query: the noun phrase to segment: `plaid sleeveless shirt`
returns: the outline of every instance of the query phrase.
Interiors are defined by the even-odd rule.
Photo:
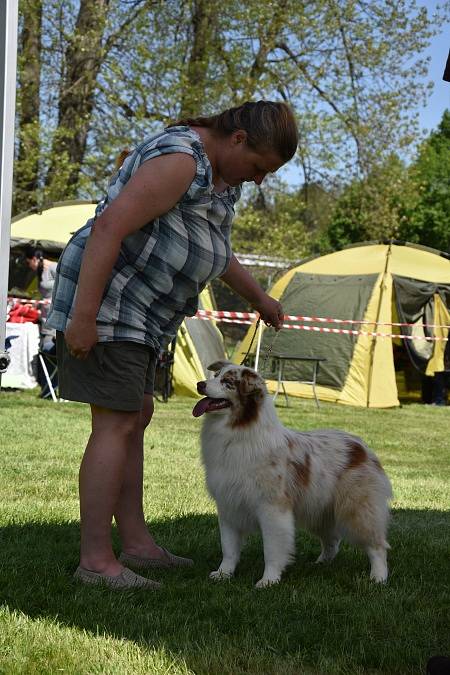
[[[187,126],[170,127],[146,139],[128,156],[119,170],[112,178],[106,196],[96,207],[95,218],[104,211],[143,162],[164,154],[182,152],[194,157],[196,164],[196,174],[189,188],[180,200],[171,210],[124,238],[119,255],[105,289],[97,317],[97,329],[100,342],[124,340],[146,344],[158,350],[163,342],[174,337],[185,316],[194,316],[198,307],[198,296],[208,282],[224,273],[231,259],[230,229],[234,213],[234,205],[240,196],[240,187],[229,188],[220,194],[215,193],[212,178],[212,169],[198,134]],[[74,234],[60,257],[47,325],[63,332],[72,315],[82,257],[94,218]]]

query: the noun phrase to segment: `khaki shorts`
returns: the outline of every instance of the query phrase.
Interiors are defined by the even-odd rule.
[[[63,333],[58,331],[56,339],[59,396],[64,399],[83,402],[115,410],[138,411],[142,409],[144,393],[153,394],[154,381],[157,358],[156,351],[147,345],[124,341],[97,343],[91,350],[85,360],[77,359],[69,354]]]

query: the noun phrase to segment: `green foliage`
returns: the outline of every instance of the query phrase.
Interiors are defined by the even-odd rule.
[[[394,155],[381,165],[374,167],[366,179],[354,181],[344,188],[330,217],[330,223],[320,242],[321,250],[338,249],[348,244],[361,241],[388,238],[396,238],[417,243],[450,252],[450,113],[446,111],[438,128],[425,139],[419,148],[417,156],[409,168]]]
[[[450,111],[446,110],[437,130],[433,132],[420,146],[418,156],[411,168],[410,175],[417,197],[415,207],[409,214],[409,219],[405,221],[401,230],[401,236],[412,241],[431,246],[439,250],[450,252]]]
[[[417,197],[407,169],[397,156],[391,156],[383,165],[374,167],[367,179],[355,181],[345,187],[337,202],[321,244],[323,248],[339,249],[349,244],[362,241],[401,237],[410,213],[414,209]]]
[[[264,203],[254,199],[249,200],[238,212],[233,228],[233,248],[240,253],[254,253],[294,260],[298,259],[303,256],[307,247],[308,235],[304,222],[305,206],[296,194],[292,194],[285,192],[276,192],[268,203],[269,196],[265,193]]]
[[[20,0],[21,20],[42,4],[42,29],[40,58],[38,164],[23,167],[25,178],[34,173],[34,201],[80,196],[96,198],[102,194],[118,153],[156,128],[188,111],[210,113],[250,98],[273,97],[289,100],[297,114],[301,135],[299,159],[305,182],[325,181],[338,172],[343,181],[369,174],[373,165],[382,163],[391,152],[410,146],[416,135],[416,109],[426,96],[426,64],[419,56],[447,16],[447,5],[430,18],[425,8],[418,8],[414,0],[382,0],[356,1],[315,0],[311,4],[288,0],[282,2],[195,0],[180,2],[173,0],[84,0]],[[27,122],[21,116],[24,79],[19,77],[18,108],[19,139],[26,137],[19,127]],[[19,53],[19,75],[31,59],[23,59]],[[19,201],[28,202],[24,193]]]

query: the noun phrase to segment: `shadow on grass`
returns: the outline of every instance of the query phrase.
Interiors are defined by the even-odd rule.
[[[259,537],[252,538],[245,548],[236,578],[221,584],[208,581],[208,572],[220,562],[220,549],[216,517],[206,515],[193,515],[151,524],[155,538],[175,552],[193,557],[197,565],[191,569],[154,572],[151,577],[164,581],[165,587],[161,592],[116,592],[101,588],[88,588],[75,583],[71,576],[78,562],[79,523],[47,523],[31,522],[0,528],[0,599],[12,611],[17,610],[33,618],[47,618],[63,625],[133,641],[145,648],[162,647],[176,657],[181,657],[195,673],[221,673],[256,672],[256,660],[265,659],[267,673],[422,673],[428,656],[448,649],[449,618],[448,556],[450,512],[398,510],[394,513],[390,536],[390,581],[384,586],[369,582],[367,556],[345,545],[334,562],[323,566],[313,565],[319,551],[318,541],[306,534],[299,533],[296,564],[289,568],[281,586],[258,592],[252,586],[262,573],[262,549]],[[327,670],[326,662],[336,666]]]

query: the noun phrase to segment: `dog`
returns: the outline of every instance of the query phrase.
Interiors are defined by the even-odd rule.
[[[255,585],[260,588],[279,583],[284,568],[294,560],[295,523],[320,537],[322,549],[316,563],[331,561],[336,555],[343,538],[363,548],[369,557],[371,568],[370,577],[377,582],[385,582],[388,576],[386,535],[389,516],[389,501],[392,497],[391,484],[376,456],[359,437],[342,431],[330,429],[302,432],[283,427],[279,420],[264,381],[253,369],[218,360],[207,368],[215,373],[214,378],[197,383],[197,391],[205,397],[198,401],[192,412],[196,418],[206,413],[201,434],[202,457],[208,490],[217,505],[223,558],[219,568],[209,576],[216,580],[232,577],[238,564],[245,535],[260,528],[262,534],[265,566],[263,576]]]

